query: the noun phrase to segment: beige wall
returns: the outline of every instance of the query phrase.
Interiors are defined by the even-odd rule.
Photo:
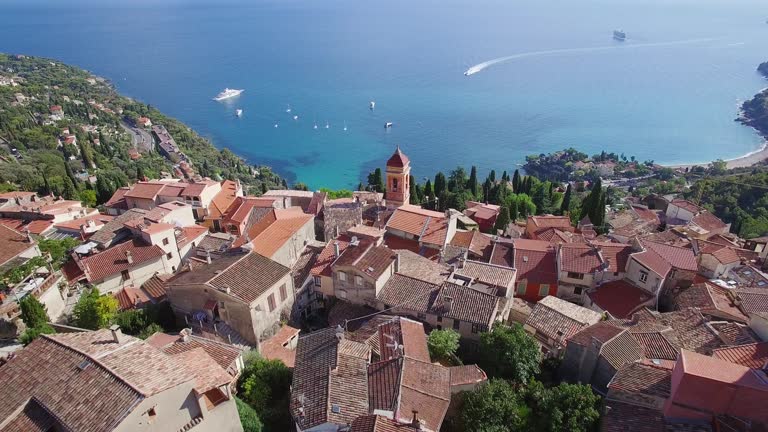
[[[131,197],[125,197],[126,204],[129,209],[133,208],[137,208],[146,210],[150,210],[156,206],[155,201],[151,199],[142,199]]]
[[[750,328],[755,332],[762,341],[768,342],[768,318],[762,317],[751,313],[749,324]]]
[[[141,264],[129,269],[129,279],[124,281],[120,273],[111,276],[102,280],[93,283],[99,290],[100,294],[114,293],[125,287],[133,286],[138,287],[157,273],[164,274],[171,272],[171,268],[168,264],[164,255],[161,257]]]
[[[628,262],[626,275],[628,280],[632,281],[632,283],[641,288],[642,288],[651,293],[656,294],[663,284],[664,278],[656,273],[647,268],[631,257]],[[641,281],[641,272],[649,273],[645,282]]]
[[[291,268],[297,261],[307,244],[315,238],[314,225],[314,218],[311,218],[269,258],[287,267]]]
[[[669,217],[678,219],[683,220],[687,222],[691,221],[695,215],[693,213],[687,210],[680,208],[675,205],[670,203],[667,208],[666,212],[666,216]]]
[[[378,294],[394,272],[394,261],[389,266],[378,279],[374,279],[368,275],[350,266],[336,266],[333,270],[334,294],[336,297],[355,304],[364,304],[372,307],[376,307]],[[344,272],[346,275],[346,281],[342,281],[339,277],[339,272]],[[362,277],[362,285],[356,284],[357,276]]]
[[[59,276],[55,282],[45,291],[40,295],[39,300],[46,308],[47,314],[51,322],[55,322],[59,319],[65,310],[66,300],[62,294],[58,286],[61,281],[63,281],[63,278],[60,273]]]

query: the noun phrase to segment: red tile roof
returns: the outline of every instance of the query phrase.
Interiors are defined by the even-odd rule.
[[[682,209],[684,209],[694,214],[695,214],[701,211],[701,208],[695,204],[687,200],[679,199],[674,199],[670,204],[674,205]]]
[[[265,358],[271,360],[279,360],[285,364],[288,368],[293,368],[295,364],[296,351],[292,347],[286,346],[291,340],[299,335],[300,329],[295,328],[288,325],[283,325],[275,335],[260,343],[259,350],[260,354]]]
[[[149,199],[154,200],[155,198],[164,187],[164,185],[160,183],[139,182],[133,186],[130,190],[124,193],[124,196],[127,197],[139,199]]]
[[[515,239],[513,243],[514,245],[514,268],[517,269],[517,281],[527,280],[528,284],[544,284],[557,285],[558,278],[555,248],[549,242],[537,240],[519,239]]]
[[[10,228],[16,231],[23,232],[29,231],[31,234],[40,235],[53,226],[53,220],[40,219],[36,220],[26,221],[19,219],[2,218],[0,221],[0,225]]]
[[[700,227],[710,232],[714,231],[718,231],[726,229],[728,225],[714,215],[705,210],[695,216],[691,221]]]
[[[664,399],[670,396],[671,385],[672,370],[661,366],[650,365],[642,362],[634,362],[621,367],[608,385],[609,390],[618,390],[624,392],[649,396]]]
[[[349,245],[350,238],[346,235],[342,235],[335,240],[331,240],[324,248],[318,256],[312,268],[311,273],[314,276],[325,276],[330,277],[332,274],[332,270],[331,265],[335,262],[337,258],[335,254],[335,244],[339,244],[339,253],[343,253]]]
[[[658,254],[670,265],[675,268],[683,270],[696,271],[698,270],[697,260],[693,251],[691,248],[678,247],[649,241],[642,241],[643,246],[647,249],[652,250]]]
[[[149,261],[158,260],[165,255],[164,251],[158,246],[154,245],[149,245],[140,240],[135,239],[119,244],[99,253],[81,259],[81,265],[85,270],[86,276],[90,282],[98,282],[108,277],[138,266]],[[127,258],[126,252],[131,252],[133,263],[129,264]]]
[[[582,329],[600,321],[601,315],[598,313],[552,296],[547,296],[535,305],[525,323],[526,326],[530,326],[536,330],[537,334],[543,336],[544,340],[552,339],[561,343],[566,340]]]
[[[406,166],[409,162],[409,158],[402,152],[398,146],[395,152],[388,160],[386,164],[387,167],[391,167],[402,168]]]
[[[264,256],[271,257],[305,226],[313,220],[313,216],[303,214],[299,217],[284,219],[278,219],[256,237],[252,239],[253,251]]]
[[[625,272],[632,250],[631,245],[618,243],[602,242],[593,241],[591,244],[600,249],[604,260],[608,263],[607,272]]]
[[[118,301],[120,310],[122,311],[139,308],[150,302],[149,298],[140,288],[126,287],[113,294],[113,295]]]
[[[156,274],[146,281],[144,283],[141,288],[154,300],[157,302],[161,301],[165,299],[167,294],[167,282],[171,275],[158,275]]]
[[[664,278],[672,268],[672,266],[664,260],[664,258],[652,250],[648,250],[632,254],[631,257],[648,269],[658,274]]]
[[[488,380],[488,378],[485,372],[477,365],[464,365],[462,366],[457,366],[449,367],[451,386],[458,386],[470,384],[477,384]]]
[[[423,209],[413,206],[407,205],[399,208],[395,211],[388,221],[385,228],[401,231],[411,235],[423,242],[442,246],[446,241],[449,221],[444,214]]]
[[[561,216],[546,215],[542,216],[528,216],[528,222],[533,224],[537,228],[536,230],[544,228],[558,228],[567,231],[571,231],[572,229],[570,218],[567,216]]]
[[[346,249],[335,262],[334,266],[349,266],[377,280],[393,263],[396,257],[395,252],[384,246],[376,246],[372,243],[366,242],[360,242],[359,246],[351,246]]]
[[[651,359],[657,359],[676,360],[678,355],[678,350],[667,338],[664,332],[635,332],[630,330],[632,337],[643,347],[644,357]]]
[[[27,236],[4,225],[0,225],[0,265],[5,264],[25,251],[35,246],[36,243],[27,241]]]
[[[124,198],[125,194],[130,191],[130,187],[119,187],[115,192],[111,198],[103,205],[107,207],[122,208],[127,209]]]
[[[745,366],[749,368],[756,369],[768,370],[768,342],[762,342],[758,343],[752,343],[741,345],[714,349],[712,353],[713,356],[727,361]]]
[[[561,246],[561,258],[560,262],[561,266],[561,271],[587,274],[591,274],[600,270],[602,265],[600,257],[595,248],[587,244],[575,243],[577,244],[565,244]]]
[[[595,290],[587,294],[592,301],[603,310],[606,311],[616,318],[627,318],[644,306],[655,297],[653,295],[623,280],[618,280],[605,283],[601,285]]]

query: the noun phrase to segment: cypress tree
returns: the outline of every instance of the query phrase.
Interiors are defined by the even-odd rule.
[[[64,177],[63,182],[63,186],[62,195],[65,199],[69,200],[73,200],[78,199],[78,195],[77,190],[72,181],[68,177]]]
[[[364,191],[365,189],[362,182],[361,181],[358,185],[356,190],[359,191]]]
[[[503,183],[505,183],[509,182],[509,177],[507,171],[503,171],[501,179]]]
[[[434,202],[434,193],[432,185],[431,180],[428,179],[425,185],[423,194],[424,196],[425,207],[429,209],[433,208]]]
[[[561,215],[563,215],[567,212],[569,211],[571,198],[572,190],[571,184],[569,183],[566,190],[563,200],[561,204],[560,211]]]
[[[478,189],[477,170],[476,166],[472,165],[469,179],[467,183],[467,188],[473,196],[473,199],[477,199],[478,195]]]
[[[491,172],[489,174],[489,178],[492,184],[496,182],[496,175],[495,170],[491,170]]]
[[[521,187],[521,178],[519,172],[520,171],[516,169],[514,172],[512,180],[513,186],[513,191],[516,193],[521,193],[520,189]]]
[[[65,160],[64,162],[65,172],[67,176],[71,181],[73,184],[77,184],[77,178],[75,177],[73,172],[69,163]]]
[[[49,318],[47,314],[45,306],[35,297],[30,294],[22,299],[19,303],[21,311],[21,316],[22,320],[27,327],[28,328],[34,328],[49,322]]]
[[[442,172],[438,172],[435,177],[434,188],[434,195],[440,197],[446,190],[446,177]]]
[[[494,227],[495,230],[506,230],[506,229],[510,222],[510,214],[509,209],[505,206],[500,208],[500,212],[495,222]]]
[[[515,199],[511,199],[509,205],[509,212],[511,221],[515,221],[519,218],[517,200]]]

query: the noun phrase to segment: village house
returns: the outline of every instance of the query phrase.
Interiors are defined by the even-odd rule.
[[[583,305],[588,308],[600,313],[606,313],[614,318],[627,318],[632,316],[636,312],[645,307],[649,307],[653,309],[657,309],[657,297],[649,292],[630,283],[626,280],[621,279],[602,283],[594,289],[588,290],[583,300]]]
[[[144,128],[150,128],[152,127],[152,123],[149,117],[139,117],[138,122],[137,120],[137,125]]]
[[[244,235],[248,230],[259,218],[259,216],[253,217],[253,213],[265,213],[274,208],[276,204],[276,199],[271,198],[241,197],[235,197],[231,204],[216,218],[210,217],[210,213],[205,219],[206,223],[205,225],[217,232],[226,232],[238,236]]]
[[[307,244],[315,240],[314,215],[302,213],[297,207],[289,209],[270,209],[275,219],[268,224],[264,223],[259,226],[255,225],[251,228],[259,228],[249,230],[247,235],[235,242],[234,247],[249,247],[255,252],[290,268],[296,263]]]
[[[748,249],[742,249],[734,246],[730,246],[712,242],[700,240],[693,242],[695,252],[697,251],[699,267],[699,273],[708,278],[713,279],[718,279],[729,273],[733,269],[745,263],[757,261],[757,253]]]
[[[363,205],[359,202],[352,198],[341,198],[343,199],[327,200],[322,206],[322,210],[318,218],[316,218],[317,232],[322,234],[322,239],[329,240],[337,237],[339,233],[342,233],[354,227],[362,224]]]
[[[701,207],[687,200],[681,199],[675,199],[668,203],[665,213],[667,219],[677,220],[686,223],[691,222],[698,213],[702,211]]]
[[[408,249],[425,256],[434,256],[439,254],[451,241],[457,230],[457,221],[455,216],[429,210],[406,204],[397,208],[389,219],[384,227],[387,233],[386,241],[389,246],[396,249]]]
[[[176,162],[185,159],[174,139],[163,125],[153,125],[151,128],[152,134],[159,151],[162,156],[169,158],[171,161]]]
[[[9,192],[0,193],[0,208],[15,206],[20,205],[25,205],[33,201],[38,199],[36,192],[13,191]]]
[[[567,216],[541,215],[543,216],[528,216],[525,231],[526,238],[534,240],[538,239],[541,234],[548,230],[556,229],[563,232],[573,232],[574,230],[571,224],[570,218]]]
[[[109,215],[96,214],[93,215],[54,224],[51,229],[44,232],[44,237],[48,239],[60,239],[68,237],[80,240],[86,240],[115,218]]]
[[[92,331],[43,335],[21,350],[0,369],[0,396],[4,400],[0,412],[5,430],[34,430],[153,431],[188,430],[242,432],[234,397],[235,377],[228,373],[202,348],[175,353],[162,351],[142,340],[123,334],[116,325],[109,329]]]
[[[263,197],[276,199],[278,208],[300,207],[303,211],[307,211],[313,198],[315,193],[311,191],[289,190],[269,190],[261,196]]]
[[[33,234],[42,236],[53,229],[54,224],[97,215],[99,210],[84,207],[80,201],[57,199],[50,196],[37,198],[19,205],[3,206],[0,210],[0,224],[10,227],[19,231],[27,231]]]
[[[392,275],[398,271],[399,265],[397,254],[385,246],[369,241],[362,241],[356,238],[351,238],[348,246],[335,260],[332,267],[335,297],[355,304],[365,304],[374,307],[379,293]]]
[[[500,211],[500,206],[491,204],[487,204],[471,201],[466,201],[466,210],[464,210],[464,214],[469,217],[477,223],[480,230],[484,232],[493,232],[495,223]]]
[[[233,204],[239,197],[243,197],[244,193],[242,185],[239,180],[234,181],[230,180],[225,180],[221,182],[221,189],[213,198],[207,208],[206,214],[200,224],[216,231],[222,231],[221,220],[224,214]]]
[[[298,342],[291,392],[290,411],[298,431],[330,431],[353,425],[351,431],[378,431],[383,429],[362,428],[363,423],[385,424],[395,430],[439,431],[451,403],[452,395],[463,390],[471,390],[487,381],[487,375],[475,365],[450,367],[431,363],[423,327],[420,323],[404,318],[388,317],[374,318],[352,334],[340,327],[324,329],[302,336]]]
[[[129,240],[111,247],[105,251],[93,253],[89,250],[85,250],[83,255],[75,251],[74,258],[62,269],[71,285],[79,281],[86,282],[95,287],[103,294],[112,294],[122,289],[132,287],[137,288],[156,274],[168,274],[174,272],[164,251],[160,246],[148,244],[143,240],[138,238]]]
[[[24,234],[0,224],[0,272],[4,273],[9,270],[22,264],[30,259],[42,255],[36,241],[30,236]]]
[[[744,248],[754,251],[758,254],[759,258],[765,262],[768,258],[768,236],[764,236],[746,240],[745,243]]]
[[[524,329],[535,337],[545,355],[552,357],[559,357],[566,344],[566,340],[582,329],[601,321],[602,315],[590,310],[553,296],[548,296],[535,304],[524,324]]]
[[[514,296],[529,301],[535,302],[549,295],[557,296],[558,289],[557,253],[554,245],[546,241],[525,239],[515,239],[510,242],[504,241],[495,241],[491,259],[491,264],[509,267],[516,269],[516,287]]]
[[[491,254],[493,248],[492,237],[475,230],[466,231],[462,230],[457,230],[450,242],[450,245],[460,249],[466,253],[466,259],[485,262],[490,262]]]
[[[270,259],[253,252],[240,250],[234,250],[220,258],[181,272],[168,281],[167,295],[172,307],[177,314],[185,318],[192,325],[196,325],[208,329],[216,327],[214,331],[221,333],[226,332],[235,339],[241,338],[246,344],[255,345],[276,331],[280,324],[281,315],[288,316],[294,300],[294,289],[290,269]]]

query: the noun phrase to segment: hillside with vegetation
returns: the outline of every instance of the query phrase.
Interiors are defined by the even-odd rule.
[[[744,124],[752,127],[759,131],[764,137],[768,137],[768,87],[749,100],[743,103],[741,110],[741,115],[736,119]],[[757,70],[768,80],[768,61],[758,66]]]
[[[135,149],[131,131],[124,126],[133,125],[140,116],[150,117],[152,123],[164,125],[187,156],[195,173],[218,180],[239,179],[251,194],[259,194],[268,188],[285,188],[285,181],[267,167],[251,165],[227,149],[219,149],[179,121],[169,117],[149,105],[119,95],[109,82],[86,71],[48,59],[0,54],[0,189],[7,190],[19,189],[83,200],[87,205],[96,205],[109,197],[116,188],[145,177],[160,178],[163,173],[173,173],[173,163],[151,149]]]

